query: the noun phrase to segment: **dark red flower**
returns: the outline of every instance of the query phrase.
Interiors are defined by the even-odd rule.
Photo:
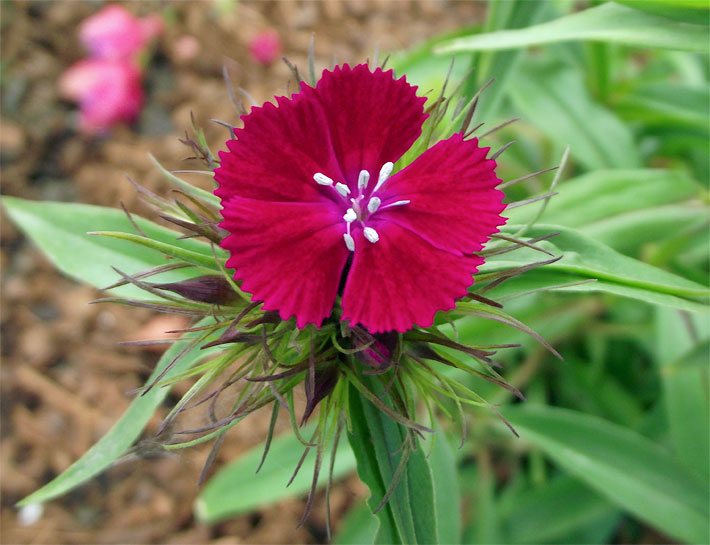
[[[405,168],[393,174],[393,166],[420,135],[425,118],[424,102],[404,77],[395,80],[392,71],[370,70],[367,65],[343,66],[324,72],[315,88],[302,83],[301,91],[290,98],[280,97],[242,117],[244,125],[220,155],[221,165],[215,172],[224,219],[221,225],[229,234],[221,244],[231,254],[227,263],[244,290],[285,319],[295,316],[298,328],[310,323],[318,326],[331,314],[338,295],[342,295],[342,318],[373,333],[431,326],[436,311],[452,309],[457,299],[465,295],[483,259],[475,254],[505,221],[494,160],[485,158],[490,148],[480,148],[477,139],[466,140],[458,133],[430,148]]]

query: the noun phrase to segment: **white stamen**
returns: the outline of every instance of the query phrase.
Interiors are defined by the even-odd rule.
[[[348,223],[351,223],[357,219],[357,215],[354,209],[351,208],[347,210],[347,212],[343,215],[343,219]]]
[[[365,170],[361,170],[359,174],[358,181],[358,187],[361,193],[365,188],[366,188],[369,182],[370,176],[369,172]]]
[[[327,176],[319,172],[313,175],[313,179],[320,185],[327,186],[333,186],[334,182],[334,180]]]
[[[408,200],[401,200],[387,205],[382,209],[392,207],[406,205],[410,203],[412,201]]]
[[[381,167],[379,175],[378,181],[373,191],[373,193],[377,191],[387,180],[391,174],[394,166],[392,162],[387,162]]]
[[[339,182],[335,184],[335,189],[344,197],[350,194],[350,190],[348,186],[347,185],[340,182]]]
[[[355,242],[352,236],[348,233],[344,233],[343,235],[344,241],[348,250],[352,252],[354,252],[355,248]]]
[[[363,233],[365,237],[369,242],[374,243],[378,242],[379,240],[379,235],[376,230],[370,227],[365,227],[363,231]]]
[[[372,197],[369,201],[367,207],[368,211],[371,213],[375,213],[381,204],[381,199],[377,197]]]

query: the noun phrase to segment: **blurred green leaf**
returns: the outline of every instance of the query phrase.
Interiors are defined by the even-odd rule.
[[[708,397],[708,362],[710,362],[707,340],[710,336],[710,317],[706,316],[695,317],[682,315],[667,309],[656,309],[655,333],[657,362],[663,386],[663,402],[673,447],[678,459],[692,471],[702,477],[706,482],[710,482],[710,468],[708,464],[710,457],[710,407]],[[692,356],[705,363],[700,366],[686,364]]]
[[[657,243],[680,233],[689,233],[693,231],[701,231],[707,222],[708,214],[708,209],[699,203],[688,203],[675,205],[659,206],[651,208],[626,212],[582,227],[580,231],[595,240],[625,254],[637,253],[643,245],[650,243]]]
[[[532,488],[516,496],[510,508],[504,514],[507,542],[515,544],[567,543],[595,543],[606,542],[612,529],[619,522],[620,512],[612,503],[576,479],[564,475],[554,479],[543,485]],[[591,535],[594,531],[599,529],[608,535]]]
[[[477,471],[471,476],[471,480],[467,482],[472,490],[469,512],[470,521],[465,533],[463,543],[468,544],[479,544],[502,543],[500,521],[495,493],[496,487],[496,479],[490,459],[490,454],[486,451],[481,451],[477,457],[478,462],[476,466]]]
[[[373,544],[377,535],[379,523],[377,517],[371,513],[370,509],[364,501],[353,507],[349,510],[341,524],[341,528],[334,540],[335,545],[360,545]]]
[[[662,449],[634,432],[603,420],[580,413],[563,409],[531,405],[505,408],[502,413],[516,428],[524,440],[543,450],[556,464],[615,504],[636,515],[652,526],[674,538],[694,543],[707,543],[710,538],[708,526],[709,508],[706,488]]]
[[[197,518],[207,523],[214,523],[238,514],[247,513],[284,499],[304,494],[310,489],[315,463],[315,453],[310,453],[293,482],[287,487],[289,481],[303,452],[304,446],[292,432],[273,439],[268,455],[260,471],[256,474],[263,452],[263,445],[256,446],[232,462],[212,476],[196,500],[194,508]],[[333,475],[334,480],[355,470],[355,459],[352,451],[346,441],[342,441],[337,450]],[[327,468],[319,474],[319,487],[327,484],[328,474]],[[330,450],[326,448],[324,452],[325,460],[329,459]],[[308,436],[308,431],[304,429],[303,434]]]
[[[164,255],[151,249],[137,245],[129,241],[86,235],[89,231],[105,230],[135,233],[135,228],[122,210],[79,204],[29,201],[12,197],[3,197],[2,201],[12,219],[61,271],[78,280],[98,288],[103,288],[121,279],[110,267],[114,266],[129,274],[143,271],[171,263]],[[165,228],[138,216],[132,216],[135,222],[144,233],[160,243],[202,256],[214,262],[213,252],[208,245],[193,239],[181,239],[182,234]],[[117,295],[143,299],[151,296],[131,284],[113,290]],[[164,281],[175,281],[196,276],[195,269],[181,269],[159,276]]]
[[[560,150],[570,145],[572,158],[578,160],[589,170],[613,168],[635,168],[641,166],[641,160],[630,129],[613,113],[601,104],[595,102],[586,88],[582,72],[571,66],[558,63],[529,62],[520,67],[510,88],[510,96],[516,108],[526,122],[541,130]]]
[[[404,543],[413,545],[419,543],[439,543],[438,517],[431,468],[419,444],[410,453],[400,477],[387,502],[377,513],[380,524],[377,539],[377,543]],[[373,511],[378,507],[394,480],[396,470],[402,461],[405,430],[397,423],[361,395],[357,389],[350,387],[350,416],[352,428],[348,436],[357,461],[358,473],[370,490],[368,504]],[[366,386],[385,404],[388,396],[378,378],[366,378]]]
[[[443,544],[454,544],[460,542],[462,529],[461,510],[461,492],[459,484],[457,469],[457,461],[448,437],[439,425],[434,427],[435,433],[426,439],[425,452],[428,458],[432,473],[436,508],[438,519],[439,542]]]
[[[589,40],[624,44],[634,46],[704,52],[708,51],[707,30],[699,26],[681,23],[610,2],[548,22],[517,30],[507,30],[453,39],[438,46],[435,51],[439,53],[449,53],[466,51],[512,49],[560,42]]]
[[[620,169],[618,170],[599,170],[582,175],[559,184],[556,190],[558,194],[549,201],[542,220],[548,223],[584,229],[598,221],[609,219],[628,212],[689,200],[699,194],[699,186],[684,172],[655,169],[640,169],[630,170]],[[512,210],[508,213],[510,223],[524,224],[535,218],[537,211],[532,205]]]
[[[710,4],[702,0],[615,0],[615,2],[656,15],[690,23],[707,26],[710,21]]]
[[[493,77],[496,82],[481,95],[476,111],[476,118],[490,123],[492,117],[496,115],[501,103],[507,92],[508,85],[524,51],[516,49],[505,51],[480,51],[472,53],[471,69],[474,71],[466,85],[466,97],[473,97],[477,90]],[[488,10],[485,27],[483,31],[487,33],[496,30],[522,28],[538,22],[551,7],[551,2],[532,2],[528,0],[508,0],[488,3]]]
[[[623,94],[615,102],[615,108],[623,118],[636,121],[641,121],[646,126],[653,125],[665,128],[677,127],[701,131],[706,137],[710,131],[708,120],[710,113],[710,89],[706,86],[693,86],[667,82],[654,83],[639,85],[627,94]]]
[[[45,502],[68,492],[108,468],[122,456],[136,440],[170,391],[170,387],[160,387],[156,386],[138,396],[131,402],[128,408],[110,430],[79,459],[56,478],[18,503],[19,506]],[[184,341],[173,344],[162,356],[145,384],[150,384],[161,375],[168,365],[173,365],[163,378],[168,380],[191,367],[199,359],[206,355],[207,351],[194,347],[186,352],[173,364],[173,360],[184,350],[189,347],[188,342],[203,333],[187,333]],[[211,318],[198,323],[202,325],[213,322]]]

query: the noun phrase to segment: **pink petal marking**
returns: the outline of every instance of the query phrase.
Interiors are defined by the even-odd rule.
[[[458,255],[436,248],[411,231],[392,222],[372,220],[380,234],[380,239],[375,245],[365,241],[361,230],[355,234],[357,248],[347,280],[342,300],[343,312],[342,319],[350,321],[351,325],[362,324],[371,334],[395,330],[403,333],[416,325],[426,328],[432,324],[437,311],[453,309],[456,300],[463,296],[473,281],[472,276],[483,261],[480,257]]]
[[[338,181],[343,177],[333,151],[329,133],[322,109],[317,102],[298,94],[292,98],[276,97],[276,105],[267,102],[263,107],[254,107],[249,115],[242,116],[244,127],[235,131],[237,139],[227,142],[228,151],[219,152],[221,166],[215,170],[215,178],[219,185],[215,193],[225,201],[234,196],[270,201],[320,202],[324,200],[338,200],[332,191],[324,191],[313,179],[313,174],[320,172]]]
[[[332,71],[324,71],[315,88],[303,85],[302,94],[320,103],[324,112],[334,151],[342,170],[345,180],[353,193],[357,194],[357,183],[360,170],[366,170],[376,183],[380,167],[387,162],[396,162],[409,148],[420,135],[422,126],[427,116],[422,108],[427,99],[416,95],[417,87],[410,85],[405,77],[395,80],[392,70],[384,71],[378,67],[373,73],[365,63],[352,67],[346,64],[337,67]]]
[[[320,203],[269,202],[233,196],[223,207],[224,221],[219,225],[231,234],[220,243],[231,255],[226,266],[235,269],[235,279],[243,281],[241,288],[252,294],[255,301],[263,301],[265,310],[277,310],[285,321],[295,314],[297,326],[301,328],[310,323],[319,326],[331,312],[349,252],[344,245],[342,219],[337,211]]]
[[[446,140],[441,141],[425,152],[406,168],[391,177],[377,194],[383,202],[377,215],[378,219],[394,222],[414,232],[437,248],[460,254],[468,254],[480,251],[485,243],[507,220],[500,215],[506,206],[501,202],[505,194],[494,188],[501,182],[495,174],[496,162],[486,158],[489,148],[480,148],[477,139],[463,140],[462,134],[456,134]],[[387,207],[390,203],[403,200],[411,201],[405,206]]]

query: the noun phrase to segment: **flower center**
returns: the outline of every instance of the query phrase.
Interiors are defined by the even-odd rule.
[[[365,170],[361,170],[358,177],[358,197],[350,197],[351,191],[347,185],[341,182],[336,182],[331,178],[319,172],[312,175],[315,182],[322,186],[331,187],[348,206],[343,218],[346,230],[343,237],[346,246],[350,251],[355,252],[355,241],[351,233],[352,224],[357,221],[362,225],[364,237],[373,244],[379,241],[379,234],[375,229],[366,225],[366,221],[378,211],[397,206],[409,204],[410,200],[402,200],[389,203],[383,206],[380,198],[374,194],[385,184],[393,171],[393,162],[387,162],[381,167],[377,182],[365,204],[365,194],[370,178],[370,173]]]

